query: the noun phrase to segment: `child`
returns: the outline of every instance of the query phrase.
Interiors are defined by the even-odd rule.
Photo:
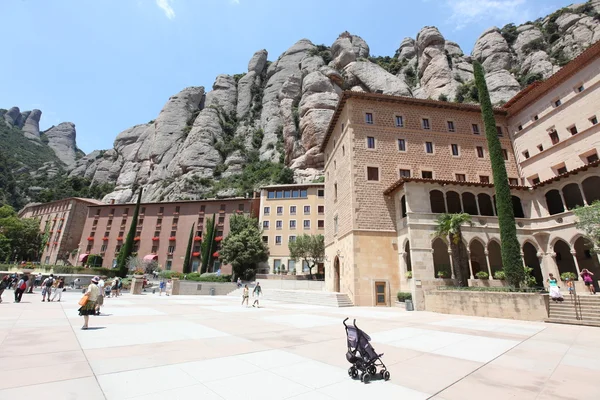
[[[573,294],[574,289],[573,285],[573,281],[568,278],[566,280],[566,284],[568,289],[569,295],[573,295],[574,293]]]
[[[107,283],[105,287],[105,297],[110,298],[111,293],[112,289],[112,287],[110,283]]]
[[[165,290],[166,284],[164,280],[161,280],[159,284],[159,296],[162,296],[162,294]]]
[[[243,291],[242,306],[244,305],[244,301],[246,303],[246,307],[249,307],[248,300],[249,302],[249,290],[247,285],[245,285]]]

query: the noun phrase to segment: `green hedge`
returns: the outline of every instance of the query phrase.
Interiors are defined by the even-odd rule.
[[[191,273],[186,275],[185,279],[190,281],[207,282],[231,282],[232,276],[230,275],[222,275],[218,276],[214,274],[205,274],[199,275],[201,274],[197,273]]]
[[[409,292],[398,292],[397,295],[398,301],[403,302],[404,302],[407,300],[412,300],[412,294]]]

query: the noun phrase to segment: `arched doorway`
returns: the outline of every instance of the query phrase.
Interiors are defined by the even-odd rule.
[[[571,250],[568,244],[562,240],[558,240],[554,246],[555,260],[558,268],[559,274],[567,272],[571,272],[575,274],[578,280],[577,271],[574,259],[571,253]]]
[[[587,178],[582,182],[582,189],[584,193],[587,203],[591,204],[595,201],[600,200],[600,177],[596,176],[591,177]]]
[[[523,247],[523,254],[524,262],[527,267],[532,268],[531,274],[536,280],[537,286],[543,286],[543,276],[540,263],[537,254],[537,250],[533,244],[526,242]]]
[[[497,241],[493,240],[488,244],[488,254],[492,275],[493,275],[497,272],[502,270],[503,268],[501,252],[501,246]]]
[[[405,218],[407,215],[406,198],[407,197],[403,196],[401,198],[401,218]]]
[[[337,255],[334,260],[334,292],[340,292],[340,267],[339,258]]]
[[[446,211],[444,196],[442,192],[438,190],[432,190],[430,193],[430,200],[431,212],[434,213],[445,213]]]
[[[564,206],[560,194],[558,190],[554,189],[546,193],[545,198],[546,198],[547,208],[550,215],[552,215],[564,212]]]
[[[485,249],[482,243],[478,240],[473,240],[469,247],[470,255],[470,259],[474,277],[479,271],[488,272],[486,256],[485,255]]]
[[[588,269],[594,275],[593,279],[596,283],[600,278],[600,264],[598,260],[598,256],[593,253],[593,247],[592,242],[588,239],[584,237],[579,237],[574,244],[574,248],[576,252],[576,256],[578,264],[580,271],[584,269]]]
[[[412,272],[411,258],[410,253],[410,246],[409,241],[406,241],[404,250],[405,252],[404,256],[405,256],[406,267],[406,271],[408,272]]]
[[[578,184],[572,183],[565,186],[562,190],[567,210],[571,210],[579,206],[583,206],[584,204],[582,195],[580,190]]]
[[[453,191],[450,191],[446,193],[447,209],[449,214],[450,213],[461,213],[462,211],[461,203],[460,201],[460,197],[458,193]]]
[[[479,205],[479,207],[481,215],[486,216],[494,216],[494,212],[492,204],[491,197],[488,195],[483,193],[479,193],[477,197]]]
[[[438,271],[444,271],[446,275],[445,278],[450,278],[452,274],[451,273],[451,264],[449,255],[448,251],[448,247],[444,240],[440,238],[436,238],[432,244],[434,265],[434,277],[438,277]]]

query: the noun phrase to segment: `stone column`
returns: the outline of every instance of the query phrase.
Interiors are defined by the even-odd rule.
[[[448,253],[450,261],[451,273],[451,279],[455,279],[454,268],[454,261],[452,255],[452,251],[450,247],[448,247]]]
[[[489,276],[489,279],[493,279],[493,273],[492,275],[491,265],[489,257],[489,252],[486,248],[484,252],[487,264]]]
[[[470,275],[470,279],[474,279],[473,270],[471,255],[471,252],[469,251],[467,251],[468,259],[469,263]]]
[[[576,254],[576,250],[572,249],[570,253],[571,253],[572,257],[573,257],[577,272],[577,275],[579,278],[580,274],[580,268],[578,260]]]
[[[564,211],[568,210],[567,209],[567,207],[562,190],[558,190],[563,206]]]
[[[481,215],[479,204],[479,200],[477,195],[475,195],[475,201],[478,215]]]
[[[581,195],[585,206],[589,205],[588,204],[587,201],[585,197],[585,194],[581,186],[581,183],[577,183],[577,185],[579,189]]]
[[[462,197],[462,193],[458,193],[459,197],[459,201],[461,209],[461,212],[465,213]]]

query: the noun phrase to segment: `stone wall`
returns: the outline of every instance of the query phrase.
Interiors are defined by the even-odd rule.
[[[543,321],[548,315],[549,299],[548,295],[521,293],[476,292],[470,291],[444,291],[434,290],[425,292],[425,311],[483,317],[536,321]]]
[[[210,290],[215,289],[215,295],[226,295],[238,288],[235,283],[204,282],[184,281],[178,281],[178,283],[173,285],[173,295],[211,295]]]

